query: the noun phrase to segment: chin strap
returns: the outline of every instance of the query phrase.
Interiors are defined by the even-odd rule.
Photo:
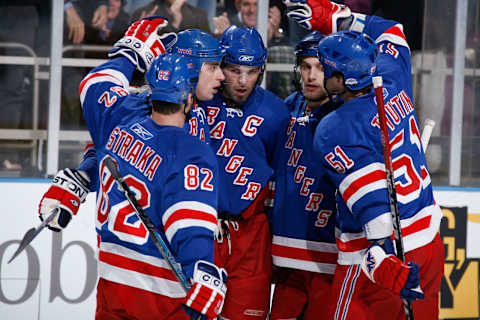
[[[325,90],[327,93],[329,101],[334,102],[332,103],[337,103],[342,101],[341,96],[347,91],[345,90],[340,93],[334,93],[328,90],[327,85],[326,87],[327,80],[325,77],[324,82],[324,86]]]

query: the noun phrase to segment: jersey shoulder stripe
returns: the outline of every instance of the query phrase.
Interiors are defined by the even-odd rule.
[[[79,92],[81,104],[83,106],[88,89],[93,85],[97,83],[111,82],[124,88],[129,88],[129,82],[125,75],[121,72],[117,70],[111,69],[102,69],[104,70],[99,70],[89,74],[81,82],[79,88]]]
[[[403,26],[400,24],[396,24],[383,32],[374,42],[379,43],[383,41],[387,41],[392,43],[395,44],[409,48],[409,46],[405,36],[403,32]]]

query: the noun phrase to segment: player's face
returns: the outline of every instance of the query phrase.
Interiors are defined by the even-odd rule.
[[[257,85],[257,81],[261,71],[259,67],[234,65],[228,64],[223,69],[225,75],[224,94],[226,97],[232,100],[236,103],[239,104],[245,101],[249,96]]]
[[[255,27],[257,22],[257,0],[243,0],[241,1],[240,10],[243,21],[247,27]]]
[[[211,100],[216,92],[217,93],[222,81],[226,78],[225,77],[220,66],[220,62],[204,62],[201,70],[199,76],[198,83],[196,89],[196,96],[198,100],[203,101]]]
[[[328,96],[324,88],[324,72],[323,67],[317,57],[305,57],[300,64],[300,72],[302,80],[302,86],[305,97],[307,101],[319,101],[324,99]]]

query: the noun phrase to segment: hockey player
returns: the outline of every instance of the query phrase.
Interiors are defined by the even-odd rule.
[[[314,147],[322,165],[339,191],[337,198],[338,218],[337,240],[339,255],[333,289],[332,318],[337,319],[404,319],[401,297],[412,302],[415,319],[438,319],[438,298],[443,270],[443,247],[438,231],[442,213],[433,198],[432,187],[420,138],[412,95],[410,52],[400,24],[377,17],[350,13],[348,8],[331,3],[326,0],[286,1],[291,10],[289,15],[303,25],[329,35],[319,43],[318,53],[325,72],[325,86],[328,92],[339,95],[344,102],[342,106],[325,117],[318,126],[314,138]],[[395,257],[392,242],[392,224],[375,97],[371,84],[374,74],[383,76],[385,105],[401,224],[407,264]],[[419,283],[423,293],[414,288]]]
[[[215,255],[215,262],[226,269],[229,275],[229,286],[222,315],[229,319],[265,319],[269,308],[271,272],[271,236],[264,205],[268,189],[268,182],[273,174],[273,165],[274,151],[287,127],[289,118],[287,109],[283,101],[270,92],[258,86],[262,78],[267,55],[267,51],[258,32],[254,29],[232,27],[222,34],[221,43],[227,48],[222,67],[226,78],[221,92],[215,95],[213,99],[199,104],[205,110],[210,128],[211,146],[216,154],[219,167],[219,183],[222,190],[219,194],[219,230]]]
[[[217,169],[215,157],[207,145],[187,133],[183,128],[192,103],[192,95],[198,75],[191,58],[169,53],[152,61],[176,40],[175,34],[157,35],[157,30],[167,24],[163,18],[151,17],[134,22],[109,54],[112,59],[90,72],[80,84],[80,94],[84,115],[97,152],[98,167],[96,228],[99,235],[99,280],[97,288],[97,319],[186,319],[191,318],[214,319],[221,311],[226,290],[226,271],[213,265],[213,238],[217,220]],[[103,161],[107,155],[114,157],[126,181],[136,193],[137,199],[168,245],[188,278],[193,280],[192,290],[186,293],[160,254],[122,193],[118,189]],[[62,171],[66,177],[56,177],[53,185],[41,201],[40,215],[54,202],[65,211],[73,213],[78,210],[79,200],[59,194],[62,186],[68,190],[69,186],[82,184],[77,178],[82,175],[67,169]],[[145,73],[151,89],[151,111],[144,108],[145,100],[128,94],[128,84],[135,69]],[[64,227],[59,219],[54,226]],[[76,207],[68,206],[76,201]]]
[[[275,177],[275,191],[273,217],[273,239],[272,248],[273,264],[282,268],[274,272],[280,275],[275,287],[270,319],[294,319],[303,314],[303,319],[328,319],[328,314],[324,305],[329,298],[337,257],[337,249],[335,241],[335,188],[325,178],[325,171],[317,165],[313,152],[313,138],[316,126],[323,117],[337,107],[336,103],[331,103],[323,86],[323,68],[317,57],[317,44],[323,37],[317,30],[308,35],[295,46],[296,62],[294,73],[300,72],[301,82],[297,85],[298,91],[290,95],[285,101],[290,110],[291,120],[285,137],[277,152],[279,162]]]
[[[57,232],[66,227],[74,215],[78,212],[80,203],[84,201],[89,191],[96,191],[96,182],[98,175],[96,155],[94,145],[90,143],[86,145],[82,162],[76,170],[68,168],[59,171],[53,181],[52,185],[43,196],[39,205],[39,215],[40,219],[56,207],[61,207],[61,213],[47,226],[52,230]],[[225,78],[220,68],[220,63],[224,54],[224,50],[217,39],[202,30],[191,29],[180,32],[177,36],[178,40],[173,49],[177,53],[189,56],[194,64],[198,77],[195,93],[195,100],[211,100],[220,86],[220,82]],[[199,137],[203,141],[209,142],[209,136],[205,132],[208,128],[203,110],[195,107],[196,101],[194,107],[190,112],[185,128],[191,135]],[[151,106],[147,102],[150,92],[135,90],[135,94],[130,94],[129,99],[136,99],[138,104],[138,110],[142,110],[147,113],[151,113]]]
[[[78,169],[62,169],[53,180],[52,186],[44,195],[39,206],[39,215],[41,219],[52,210],[57,207],[61,207],[61,214],[47,226],[54,231],[59,231],[65,228],[71,219],[78,211],[80,203],[84,201],[88,192],[95,190],[97,176],[96,155],[93,143],[86,144],[83,160]],[[195,92],[195,100],[210,100],[220,87],[220,83],[224,78],[223,73],[220,68],[220,63],[225,52],[220,45],[218,40],[201,30],[192,29],[178,33],[174,49],[181,48],[191,48],[182,52],[188,52],[199,76]],[[188,116],[189,120],[184,127],[191,135],[199,137],[202,141],[209,141],[209,136],[204,134],[203,124],[206,120],[202,109],[193,109]],[[138,99],[138,110],[142,110],[147,113],[151,113],[151,107],[148,102],[149,92],[145,91],[139,94],[130,94],[129,99]],[[174,50],[180,53],[182,50]]]

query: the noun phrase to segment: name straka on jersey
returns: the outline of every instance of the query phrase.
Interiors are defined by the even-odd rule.
[[[219,121],[210,131],[210,139],[222,139],[222,142],[215,155],[230,158],[230,159],[224,169],[228,173],[233,174],[238,173],[233,182],[234,185],[245,186],[245,190],[241,196],[241,199],[246,200],[255,200],[261,189],[261,183],[250,181],[247,177],[254,173],[254,169],[250,167],[241,166],[246,156],[232,154],[239,140],[231,138],[224,138],[224,132],[227,125],[226,121]],[[264,121],[264,118],[257,115],[249,115],[245,120],[241,129],[242,134],[247,137],[252,137],[256,135],[258,129]],[[209,125],[213,125],[214,121],[220,112],[220,108],[208,106],[207,109],[207,121]],[[232,108],[227,108],[227,117],[243,117],[243,110],[233,111]]]
[[[296,168],[293,179],[294,179],[294,182],[301,185],[299,192],[300,195],[309,199],[305,207],[305,211],[311,211],[315,212],[319,210],[319,206],[323,198],[323,194],[321,193],[311,192],[309,187],[315,182],[315,178],[307,177],[306,174],[308,168],[304,165],[299,165],[300,159],[303,153],[303,148],[294,148],[294,143],[296,135],[296,131],[293,129],[297,119],[292,117],[287,130],[287,134],[289,134],[287,141],[284,145],[285,149],[291,150],[289,158],[286,165]]]
[[[110,134],[106,148],[116,154],[135,168],[141,173],[150,181],[152,181],[162,160],[162,158],[152,149],[139,139],[135,137],[125,130],[116,127]]]

